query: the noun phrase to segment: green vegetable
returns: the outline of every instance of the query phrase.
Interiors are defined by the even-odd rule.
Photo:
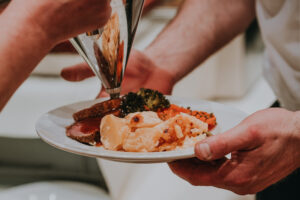
[[[131,92],[126,95],[122,97],[122,101],[121,106],[122,115],[125,116],[129,114],[129,113],[140,112],[144,111],[145,109],[145,104],[146,106],[144,99],[136,93],[133,93]]]
[[[140,112],[148,110],[152,111],[156,111],[159,109],[167,108],[170,107],[170,103],[165,97],[162,93],[159,92],[154,90],[141,88],[137,93],[133,93],[131,92],[126,95],[122,97],[122,101],[121,106],[122,116],[125,116],[129,114],[129,113]]]
[[[166,108],[170,107],[170,103],[165,97],[163,94],[155,90],[141,88],[138,92],[137,94],[143,98],[147,107],[152,111],[156,111],[161,108]]]

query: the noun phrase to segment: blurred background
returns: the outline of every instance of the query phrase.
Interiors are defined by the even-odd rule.
[[[58,150],[46,144],[39,139],[34,128],[35,122],[41,114],[60,106],[80,101],[93,99],[101,89],[101,85],[95,77],[79,83],[70,83],[61,79],[59,75],[62,68],[68,66],[82,62],[82,58],[78,55],[68,42],[56,46],[39,65],[29,78],[18,90],[2,112],[0,116],[0,200],[9,199],[26,199],[30,200],[47,199],[51,200],[62,199],[122,199],[126,200],[143,199],[211,199],[245,200],[254,199],[253,196],[239,196],[227,191],[208,187],[193,187],[173,175],[168,169],[166,164],[144,165],[123,164],[99,160],[75,155]],[[274,95],[262,75],[263,46],[257,23],[253,22],[246,32],[236,38],[229,44],[211,57],[176,85],[172,95],[189,98],[212,100],[233,106],[249,114],[261,109],[269,107],[275,100]],[[143,50],[169,22],[175,15],[181,0],[146,0],[144,13],[138,29],[134,44],[135,49]],[[155,187],[154,191],[148,187]]]

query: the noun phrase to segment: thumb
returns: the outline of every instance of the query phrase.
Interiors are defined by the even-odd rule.
[[[90,68],[86,63],[83,63],[69,67],[64,68],[61,72],[61,76],[66,80],[75,82],[77,81],[81,81],[87,78],[94,76],[94,74],[92,70]]]
[[[242,150],[247,150],[252,149],[258,146],[259,140],[252,136],[258,135],[253,133],[245,124],[241,124],[225,132],[208,138],[200,142],[195,145],[195,153],[197,157],[201,160],[209,161],[219,159],[232,152]]]

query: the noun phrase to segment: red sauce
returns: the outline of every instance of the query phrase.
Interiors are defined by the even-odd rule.
[[[102,145],[101,141],[97,142],[96,142],[95,146],[98,147],[102,146]]]
[[[66,128],[66,135],[71,138],[76,140],[82,143],[95,145],[96,143],[98,147],[99,146],[101,145],[100,136],[100,125],[102,117],[98,118],[91,118],[76,122],[70,126]]]
[[[90,118],[84,119],[75,123],[68,127],[66,127],[66,135],[71,138],[76,140],[82,143],[88,144],[96,146],[100,146],[102,145],[101,140],[100,127],[101,121],[103,117],[98,117],[94,118],[92,117]],[[120,116],[120,110],[114,110],[106,113],[107,114],[112,114],[116,116]]]
[[[80,131],[85,134],[89,134],[90,132],[99,131],[100,129],[101,118],[102,120],[101,116],[100,118],[90,118],[83,120],[79,122],[76,123],[79,124],[80,124]]]

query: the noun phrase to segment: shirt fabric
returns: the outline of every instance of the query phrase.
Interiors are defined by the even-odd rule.
[[[264,73],[265,77],[269,83],[275,94],[283,107],[290,110],[300,110],[300,0],[256,0],[256,6],[257,16],[264,42],[266,47],[265,52]]]

